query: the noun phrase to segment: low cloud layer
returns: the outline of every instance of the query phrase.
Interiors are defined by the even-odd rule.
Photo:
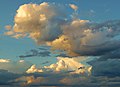
[[[62,86],[66,86],[73,87],[73,86],[77,87],[81,86],[88,87],[97,87],[101,86],[114,87],[114,86],[119,87],[120,83],[119,70],[120,61],[117,61],[112,59],[105,61],[98,61],[93,60],[94,63],[90,64],[93,66],[93,69],[89,71],[90,70],[86,67],[90,67],[90,65],[86,65],[82,62],[87,60],[83,59],[85,58],[58,58],[58,62],[54,63],[56,64],[52,64],[49,66],[45,66],[42,68],[38,67],[34,65],[29,65],[30,68],[25,69],[25,67],[26,65],[22,63],[26,61],[17,61],[23,64],[17,64],[19,65],[19,69],[14,61],[14,65],[12,69],[11,67],[10,69],[11,65],[10,63],[8,64],[10,67],[6,68],[1,66],[0,67],[2,67],[0,70],[0,85],[12,87],[15,86],[21,86],[25,87],[34,86],[38,87],[41,86],[58,86],[56,87]],[[5,67],[7,62],[4,62],[4,65]],[[22,73],[19,72],[19,70],[22,70]],[[90,73],[93,75],[88,75],[88,73]],[[77,62],[80,61],[81,61],[81,63]],[[16,70],[13,70],[13,68],[14,68]],[[87,68],[88,70],[84,69]],[[23,67],[24,69],[22,69]],[[25,71],[26,69],[26,73]],[[86,83],[87,81],[87,85]],[[16,66],[16,69],[15,68]]]
[[[63,86],[67,87],[65,86],[74,87],[72,86],[77,87],[81,86],[84,87],[100,87],[98,86],[102,87],[100,86],[111,87],[119,87],[120,83],[120,77],[109,77],[101,76],[97,77],[93,76],[89,77],[85,76],[82,75],[82,76],[78,74],[79,75],[74,74],[70,74],[67,72],[65,73],[52,73],[44,74],[46,73],[42,74],[44,73],[38,74],[37,75],[35,74],[27,75],[27,74],[23,76],[17,76],[9,80],[12,80],[10,81],[12,86],[14,85],[15,86],[21,86],[25,87],[23,86],[27,87],[31,86],[35,87],[33,86],[37,87],[42,86],[40,87],[44,86],[42,87],[47,86],[53,86],[60,87],[58,86]]]

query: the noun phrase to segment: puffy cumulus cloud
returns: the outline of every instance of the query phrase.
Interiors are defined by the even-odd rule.
[[[38,69],[38,67],[37,69],[35,65],[33,65],[25,72],[28,73],[33,73],[38,72],[36,73],[43,72],[69,72],[70,70],[70,74],[79,74],[90,75],[91,73],[92,66],[89,65],[84,63],[84,64],[79,63],[85,61],[83,62],[87,61],[85,59],[83,60],[79,60],[79,62],[75,60],[78,60],[80,58],[70,58],[58,57],[58,62],[54,63],[56,64],[50,64],[52,65],[42,67]]]
[[[58,57],[58,62],[56,64],[52,64],[49,66],[44,66],[45,68],[52,69],[55,71],[72,71],[76,70],[80,67],[83,67],[84,65],[78,62],[71,58],[64,58]]]
[[[39,5],[37,4],[27,4],[21,5],[17,11],[17,13],[14,19],[15,24],[14,25],[12,29],[5,33],[7,35],[11,35],[13,37],[18,38],[27,36],[33,39],[37,42],[40,43],[53,40],[57,38],[61,33],[62,32],[60,26],[61,28],[61,24],[65,22],[65,21],[64,17],[66,16],[64,11],[62,11],[64,7],[59,6],[55,4],[44,2]]]
[[[69,5],[72,9],[76,11],[78,8],[77,6],[73,4],[69,4]]]
[[[43,70],[41,69],[37,69],[35,65],[33,65],[25,72],[28,73],[32,73],[39,72],[43,72]]]
[[[0,59],[0,69],[7,70],[8,72],[17,73],[25,73],[25,72],[32,64],[28,62],[22,61],[24,60],[20,61],[15,61],[17,62],[14,61],[2,59]]]
[[[59,72],[64,71],[73,71],[75,73],[86,73],[88,70],[87,71],[88,67],[91,67],[89,66],[85,66],[87,65],[81,64],[81,63],[74,60],[74,58],[66,58],[62,57],[64,58],[58,57],[58,62],[54,64],[52,64],[49,66],[44,66],[44,68],[49,69],[55,71],[59,71],[57,72],[61,71]]]
[[[72,15],[67,13],[67,8],[64,6],[59,5],[45,2],[39,5],[37,4],[25,4],[20,6],[14,19],[14,25],[12,29],[8,30],[8,32],[6,32],[6,34],[16,38],[21,38],[26,36],[33,39],[39,44],[44,43],[52,47],[52,49],[63,50],[68,52],[65,52],[69,54],[69,56],[82,56],[80,55],[87,56],[98,56],[103,55],[119,48],[120,46],[120,40],[117,38],[120,36],[119,31],[120,31],[119,26],[120,28],[120,22],[119,20],[109,21],[102,23],[93,23],[88,20],[82,20],[77,17],[70,17],[70,15]],[[70,3],[70,7],[76,10],[77,8],[78,7]]]

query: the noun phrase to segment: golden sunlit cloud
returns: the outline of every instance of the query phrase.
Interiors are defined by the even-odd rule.
[[[25,72],[28,73],[32,73],[39,72],[43,72],[43,70],[41,69],[37,69],[35,65],[33,65]]]
[[[120,47],[120,43],[119,42],[120,40],[116,40],[115,38],[120,35],[118,33],[120,25],[119,26],[119,21],[110,21],[103,23],[92,23],[91,21],[87,20],[82,20],[77,16],[73,15],[78,13],[75,12],[77,11],[73,11],[73,13],[71,14],[67,12],[67,8],[64,6],[51,3],[44,2],[40,4],[25,4],[20,6],[14,18],[14,24],[12,28],[13,29],[8,29],[8,32],[5,32],[5,34],[15,38],[20,39],[18,38],[28,37],[32,39],[38,44],[40,45],[43,44],[50,46],[52,50],[60,50],[64,51],[70,56],[99,56],[111,51]],[[72,9],[77,10],[78,8],[77,6],[73,4],[69,4],[69,5]],[[11,26],[9,25],[5,27],[8,28]],[[113,48],[114,43],[116,43],[116,44]],[[108,49],[109,47],[109,50],[105,50]]]
[[[0,59],[0,63],[7,63],[11,61],[8,59]]]
[[[77,6],[73,4],[69,4],[69,5],[72,9],[76,11],[78,8]]]

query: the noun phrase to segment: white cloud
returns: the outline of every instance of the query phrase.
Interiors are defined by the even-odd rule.
[[[44,66],[45,68],[52,69],[56,71],[72,71],[76,70],[80,67],[83,67],[84,65],[76,61],[72,58],[64,58],[58,57],[58,62],[54,64],[52,64],[49,66]]]
[[[45,73],[43,72],[64,72],[71,71],[71,74],[80,74],[80,73],[88,75],[92,73],[91,72],[92,67],[90,65],[83,63],[85,64],[79,63],[86,60],[86,59],[80,61],[80,59],[78,63],[78,61],[75,61],[80,58],[75,59],[77,58],[70,58],[64,57],[66,58],[62,57],[58,57],[57,60],[58,58],[58,62],[55,63],[48,66],[40,67],[42,68],[37,69],[35,65],[33,65],[25,72],[28,73],[32,73],[39,72],[37,73],[41,72]]]
[[[43,70],[41,69],[37,69],[35,65],[33,65],[25,72],[28,73],[32,73],[39,72],[43,72]]]

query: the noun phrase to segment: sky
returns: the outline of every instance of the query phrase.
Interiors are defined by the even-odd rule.
[[[120,4],[119,6],[120,0],[91,0],[93,1],[87,0],[10,0],[12,1],[6,0],[1,0],[0,3],[0,64],[0,85],[7,87],[8,86],[24,86],[22,87],[30,86],[34,87],[35,86],[57,86],[55,87],[64,86],[78,87],[79,86],[86,87],[90,86],[91,87],[95,86],[118,87],[120,86],[120,53],[119,55],[120,49],[120,11],[119,13]],[[4,76],[10,76],[10,79]]]

